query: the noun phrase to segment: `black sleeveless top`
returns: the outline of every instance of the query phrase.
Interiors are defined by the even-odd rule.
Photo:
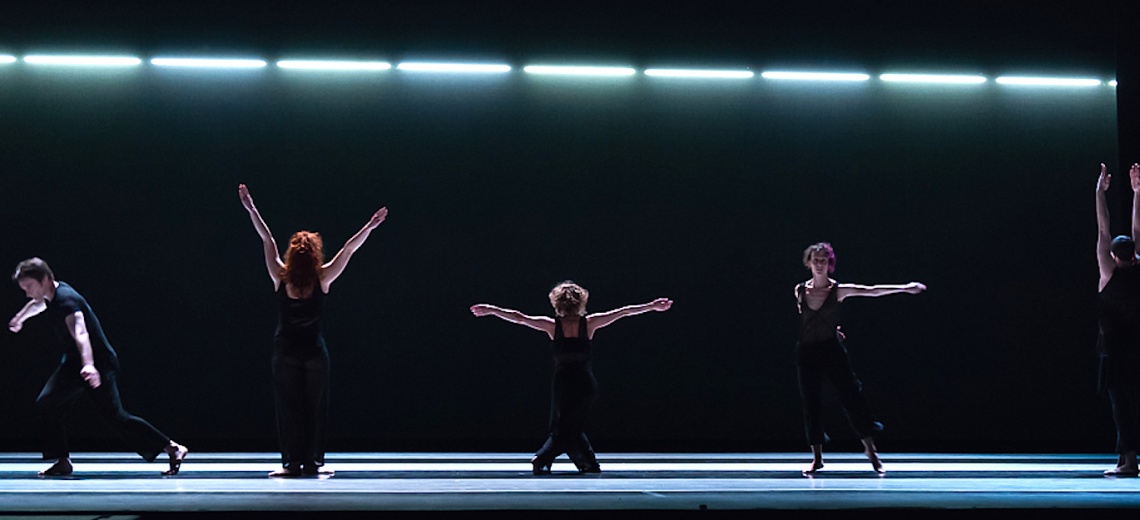
[[[587,326],[587,319],[580,315],[578,336],[572,338],[564,336],[562,326],[562,318],[555,317],[555,331],[552,346],[554,360],[556,368],[583,365],[588,365],[590,360],[591,342],[588,337]]]
[[[287,339],[291,344],[299,347],[308,344],[315,344],[321,333],[321,319],[326,295],[318,283],[308,298],[296,299],[289,297],[286,289],[286,285],[283,280],[278,291],[279,320],[275,334],[275,338]]]
[[[835,340],[837,336],[837,328],[840,324],[840,310],[838,298],[838,283],[834,283],[826,299],[818,310],[811,309],[807,303],[806,296],[806,284],[799,284],[796,289],[800,304],[800,313],[802,317],[800,339],[800,343],[809,343]]]
[[[1098,313],[1100,333],[1100,352],[1111,356],[1120,356],[1137,357],[1140,353],[1140,267],[1119,267],[1114,270],[1111,278],[1099,295]]]

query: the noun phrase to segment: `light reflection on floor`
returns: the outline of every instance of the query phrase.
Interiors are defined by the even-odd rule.
[[[34,453],[0,454],[0,513],[135,512],[158,511],[340,511],[385,510],[412,511],[609,509],[696,510],[903,508],[957,509],[968,508],[1140,508],[1140,479],[1102,477],[1116,459],[1110,455],[1051,455],[883,454],[887,475],[876,475],[861,454],[832,454],[820,474],[808,479],[798,473],[809,462],[804,454],[665,454],[643,453],[599,454],[602,475],[577,475],[567,460],[557,462],[552,476],[531,476],[527,453],[335,453],[328,456],[328,467],[337,471],[333,478],[269,479],[265,474],[277,467],[275,453],[192,453],[177,478],[158,475],[166,464],[144,462],[129,454],[87,453],[74,455],[75,475],[64,478],[37,478],[35,472],[47,466]]]

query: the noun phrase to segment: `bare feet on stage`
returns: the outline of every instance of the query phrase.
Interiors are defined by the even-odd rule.
[[[824,466],[822,459],[815,459],[812,463],[807,469],[801,471],[802,475],[809,476],[817,474]]]
[[[860,439],[864,447],[864,454],[870,462],[875,472],[881,475],[886,473],[881,461],[877,454],[877,449],[874,443],[873,437],[868,436]]]
[[[1138,467],[1136,451],[1122,454],[1118,457],[1117,466],[1113,469],[1104,471],[1104,476],[1121,477],[1135,477],[1140,476],[1140,469]]]
[[[272,478],[283,478],[300,477],[303,475],[301,470],[297,468],[290,468],[282,467],[282,468],[269,473],[268,476]]]
[[[63,458],[58,460],[50,467],[42,471],[38,472],[38,475],[42,477],[63,476],[70,476],[73,472],[73,467],[69,458]]]
[[[189,451],[186,447],[171,440],[168,446],[163,451],[169,456],[169,469],[162,472],[162,475],[167,476],[177,475],[179,473],[181,464],[187,456]]]
[[[323,478],[331,477],[335,474],[334,470],[325,468],[323,466],[314,466],[304,465],[300,467],[283,467],[268,474],[269,477],[274,478],[316,477]]]

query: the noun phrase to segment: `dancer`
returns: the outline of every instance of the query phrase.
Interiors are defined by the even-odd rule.
[[[353,253],[363,244],[370,234],[387,216],[388,208],[380,208],[328,263],[323,263],[322,241],[319,234],[301,230],[291,237],[284,261],[280,258],[275,240],[258,211],[246,186],[242,183],[239,187],[239,197],[262,241],[266,267],[278,296],[279,320],[275,335],[272,362],[279,440],[282,453],[282,469],[270,472],[269,477],[285,477],[331,475],[331,471],[323,469],[328,408],[329,358],[320,327],[325,296],[333,282],[341,275]]]
[[[802,322],[800,338],[796,348],[798,379],[803,409],[806,434],[813,453],[813,462],[803,473],[811,476],[823,468],[822,447],[827,439],[820,417],[825,381],[830,382],[835,390],[852,426],[860,437],[866,455],[877,473],[885,473],[877,452],[872,435],[884,428],[869,409],[862,393],[862,385],[851,368],[840,329],[839,304],[846,298],[855,296],[874,297],[897,293],[916,294],[925,290],[925,285],[915,282],[904,285],[871,285],[840,284],[828,277],[835,269],[836,258],[832,246],[824,241],[807,247],[803,254],[803,264],[812,272],[812,278],[795,286],[794,292]]]
[[[590,293],[570,280],[558,284],[549,292],[549,300],[557,317],[529,316],[515,310],[501,308],[487,304],[475,304],[469,309],[477,317],[492,315],[506,321],[546,332],[551,339],[555,366],[552,382],[552,396],[548,439],[531,460],[534,475],[549,474],[554,460],[565,452],[581,473],[597,473],[601,471],[593,450],[583,430],[588,411],[594,399],[597,385],[590,364],[591,340],[596,331],[622,318],[647,312],[668,310],[674,302],[666,298],[658,298],[649,303],[627,306],[606,312],[586,315],[586,304]]]
[[[1096,190],[1096,204],[1098,231],[1097,254],[1099,269],[1098,305],[1099,325],[1098,349],[1101,356],[1100,386],[1102,390],[1107,390],[1117,431],[1116,451],[1119,455],[1116,467],[1104,472],[1105,476],[1134,477],[1140,474],[1137,464],[1137,449],[1140,444],[1140,349],[1140,276],[1134,238],[1140,235],[1140,164],[1131,165],[1130,176],[1133,197],[1132,236],[1118,236],[1112,239],[1109,230],[1109,215],[1106,198],[1111,178],[1102,162]]]
[[[68,446],[65,419],[66,411],[79,395],[85,393],[90,397],[100,415],[107,420],[132,449],[150,463],[163,451],[169,456],[169,467],[162,475],[176,475],[188,453],[187,448],[173,441],[145,420],[129,413],[123,408],[117,384],[119,366],[117,354],[108,341],[96,316],[85,298],[67,283],[56,280],[53,272],[45,261],[39,258],[29,258],[18,264],[12,278],[30,300],[9,322],[9,330],[17,334],[27,319],[45,312],[51,327],[64,346],[60,364],[45,384],[36,402],[44,445],[43,458],[54,462],[49,468],[39,472],[39,476],[66,476],[74,473]]]

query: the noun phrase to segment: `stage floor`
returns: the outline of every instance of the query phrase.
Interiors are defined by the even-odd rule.
[[[278,467],[275,453],[192,453],[177,477],[160,477],[164,464],[146,463],[128,454],[84,453],[74,456],[75,475],[61,478],[38,478],[35,472],[47,466],[33,453],[0,454],[0,514],[125,514],[151,512],[329,511],[630,510],[684,511],[811,510],[847,509],[930,510],[1080,508],[1140,508],[1140,478],[1105,478],[1101,472],[1115,463],[1112,455],[1053,455],[883,454],[887,475],[876,475],[861,454],[839,453],[828,455],[826,468],[810,479],[799,474],[809,460],[809,454],[699,454],[603,453],[598,456],[604,473],[598,475],[578,475],[564,458],[555,463],[553,476],[532,476],[526,453],[335,453],[328,456],[328,467],[337,473],[331,478],[269,479],[265,474]]]

